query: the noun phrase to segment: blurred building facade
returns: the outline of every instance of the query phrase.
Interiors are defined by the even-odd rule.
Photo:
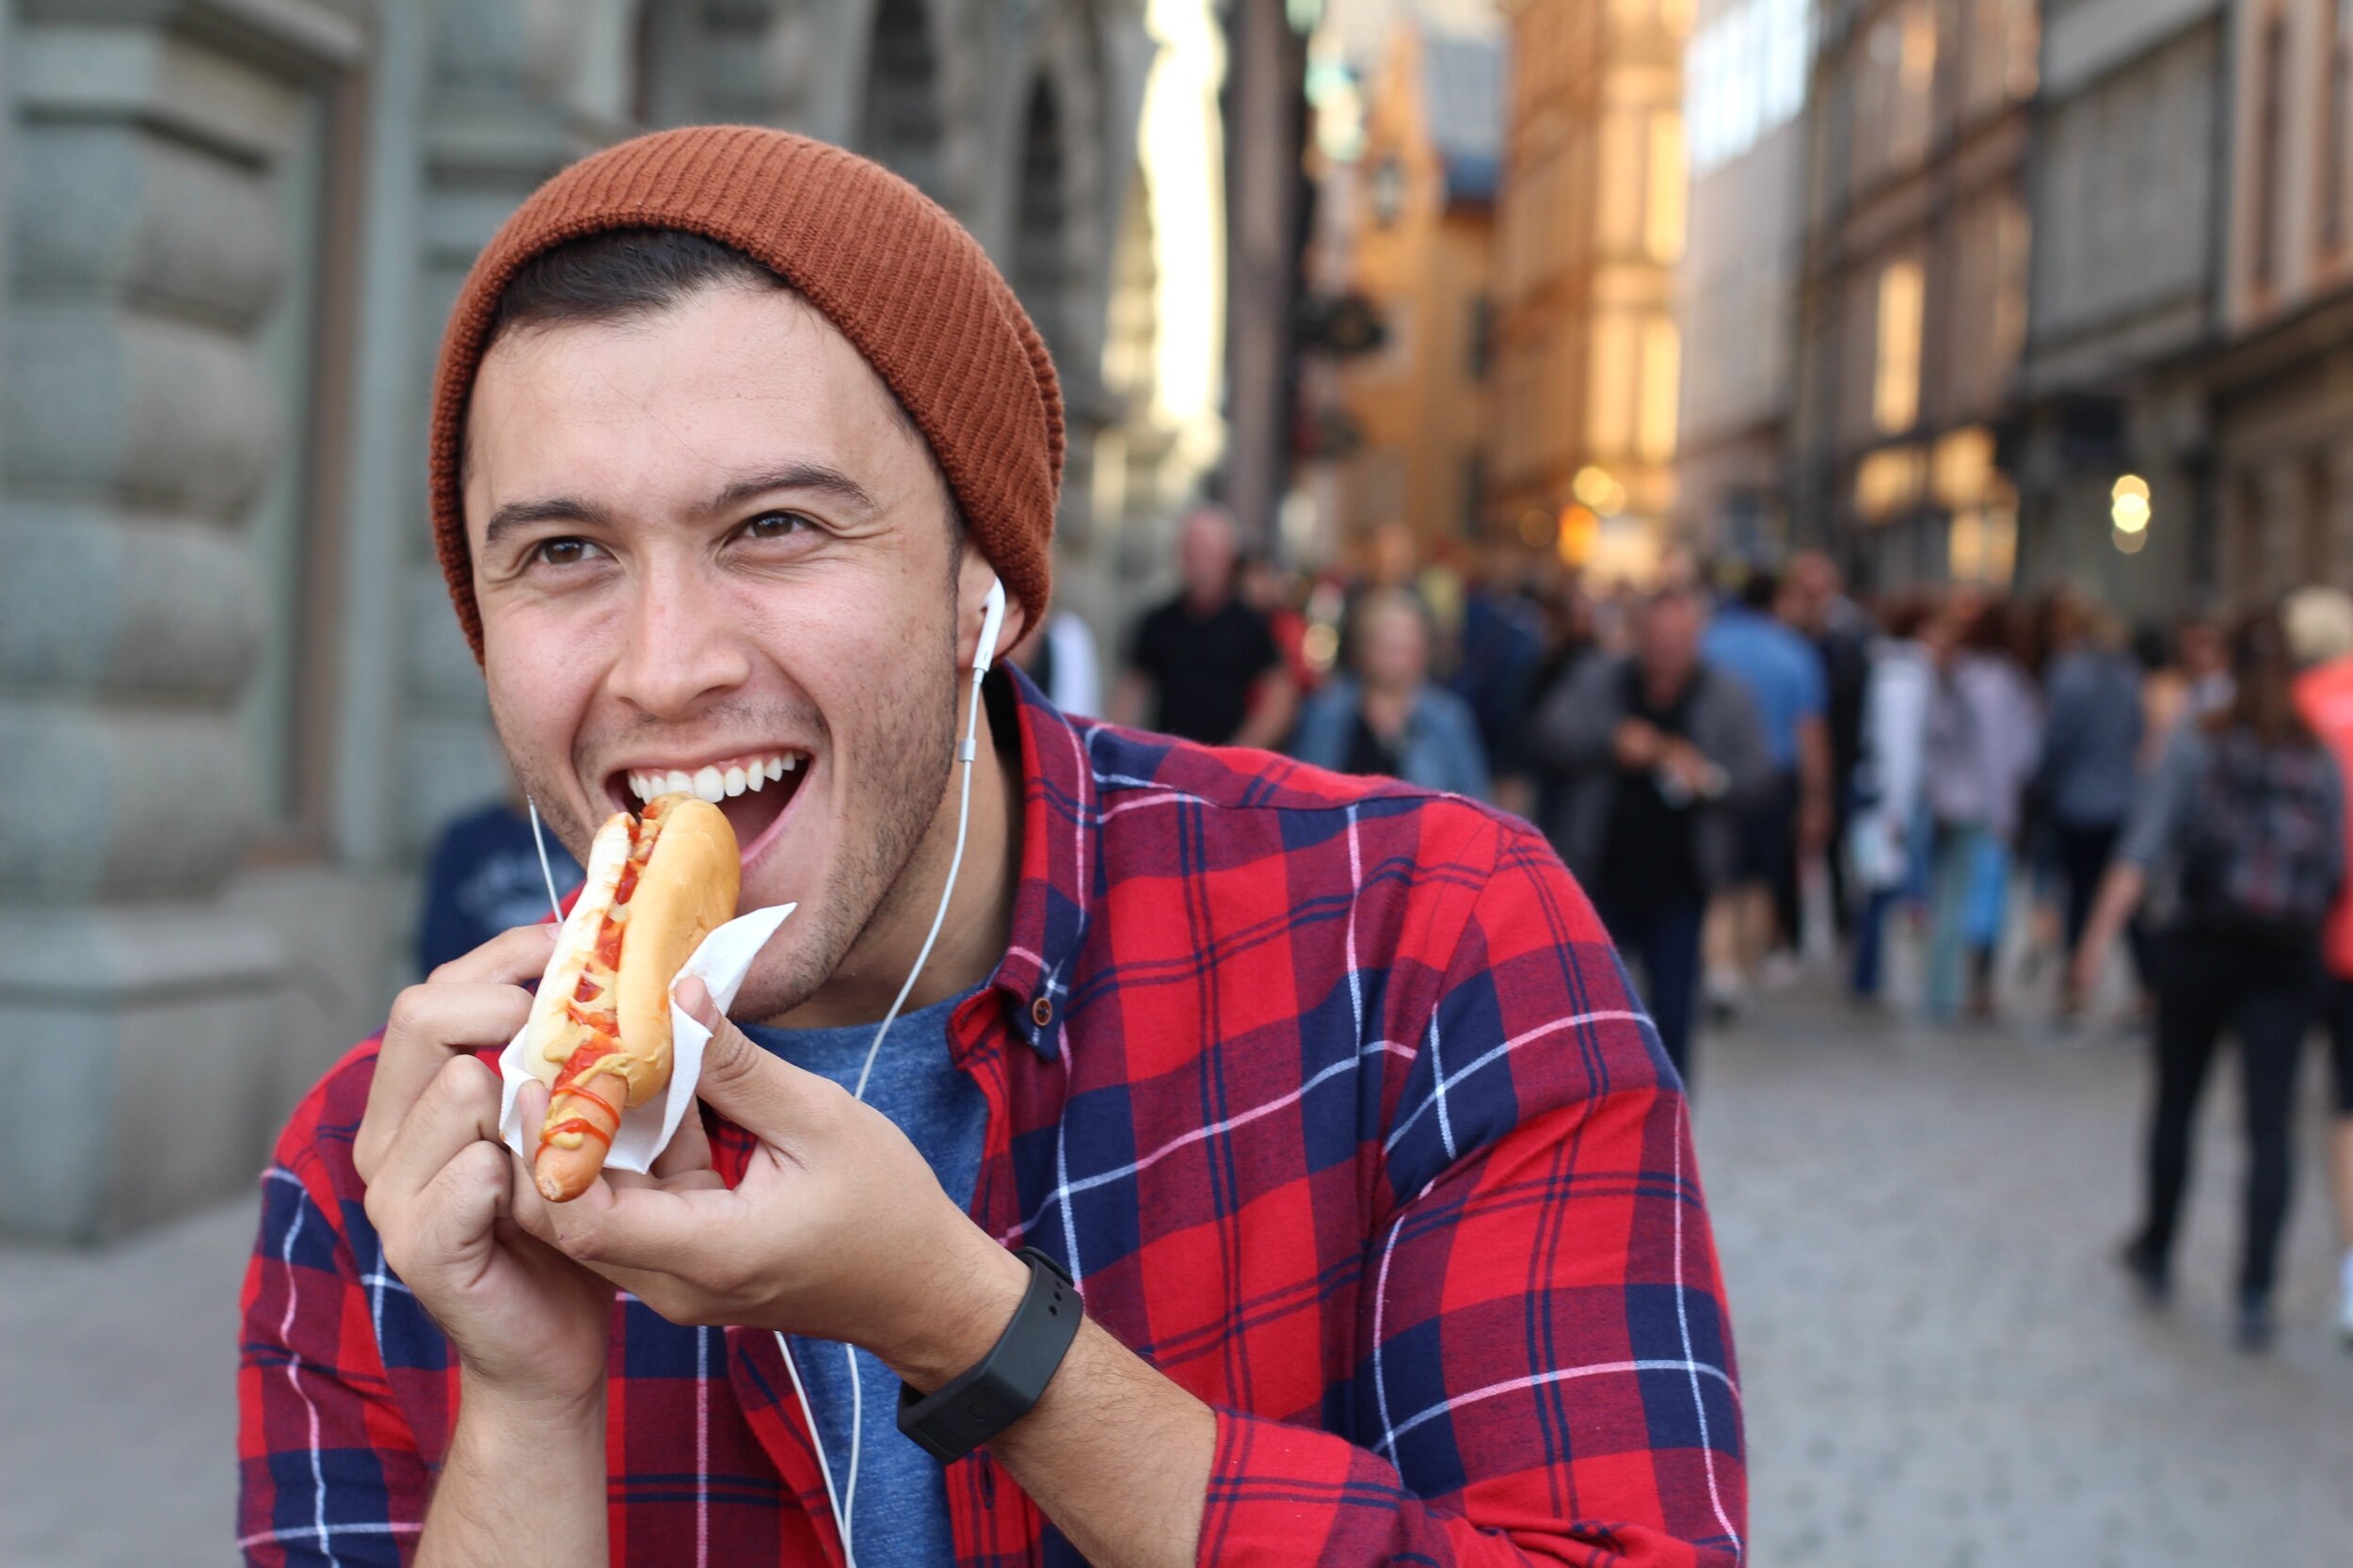
[[[1347,205],[1335,213],[1344,228],[1339,297],[1369,311],[1382,337],[1379,348],[1337,361],[1335,392],[1347,449],[1337,459],[1331,503],[1339,539],[1359,540],[1385,522],[1403,521],[1424,544],[1476,541],[1486,524],[1491,417],[1489,379],[1493,208],[1499,168],[1504,53],[1497,28],[1459,29],[1427,18],[1400,19],[1372,80]]]
[[[2227,20],[2226,76],[2217,91],[2228,106],[2227,201],[2221,208],[2221,312],[2227,341],[2205,367],[2220,536],[2207,562],[2225,602],[2244,603],[2307,582],[2353,584],[2353,9],[2337,0],[2236,0]],[[2151,533],[2163,525],[2163,496]]]
[[[2221,0],[2044,0],[2036,162],[2031,189],[2033,247],[2030,324],[2014,435],[2005,455],[2022,494],[2021,584],[2073,583],[2133,616],[2177,609],[2210,574],[2215,513],[2213,428],[2205,395],[2206,350],[2217,341],[2226,184],[2220,167],[2227,7]],[[2148,486],[2150,512],[2137,530],[2116,528],[2117,487],[2130,476]]]
[[[1839,542],[1866,583],[1953,579],[2007,584],[2014,576],[2018,530],[2017,488],[1996,459],[2026,340],[2031,218],[2025,184],[2040,44],[2036,0],[1823,0],[1812,78],[1804,249],[1789,458],[1795,531],[1804,542]]]
[[[77,1239],[118,1233],[249,1180],[286,1106],[346,1044],[376,1026],[406,972],[417,853],[449,816],[504,792],[504,768],[430,555],[423,489],[426,385],[444,311],[478,248],[524,194],[569,159],[645,126],[728,119],[789,125],[875,153],[956,212],[1003,266],[1056,352],[1072,414],[1057,592],[1105,625],[1126,610],[1131,546],[1218,457],[1223,315],[1222,31],[1209,0],[39,0],[0,3],[12,101],[0,125],[13,223],[0,253],[6,573],[0,576],[0,776],[16,788],[0,840],[0,1067],[15,1088],[0,1107],[0,1231]]]
[[[1531,544],[1555,536],[1564,557],[1603,576],[1648,576],[1674,505],[1681,343],[1673,307],[1673,274],[1685,250],[1687,187],[1681,89],[1683,47],[1692,21],[1690,0],[1509,0],[1510,53],[1503,180],[1497,209],[1494,501],[1497,516]]]
[[[1684,63],[1685,124],[1690,182],[1688,245],[1675,281],[1675,312],[1685,353],[1676,459],[1678,532],[1697,549],[1755,558],[1787,542],[1790,522],[1783,455],[1788,433],[1798,282],[1803,259],[1805,120],[1812,39],[1812,0],[1698,0]]]

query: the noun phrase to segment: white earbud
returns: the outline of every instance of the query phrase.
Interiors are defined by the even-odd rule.
[[[1006,608],[1006,598],[1000,579],[992,577],[992,584],[985,600],[984,618],[974,668],[974,679],[982,678],[993,664],[997,654],[997,639],[1000,633]]]

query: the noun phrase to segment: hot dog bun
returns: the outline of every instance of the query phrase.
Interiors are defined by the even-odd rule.
[[[525,1057],[531,1071],[551,1086],[551,1101],[534,1162],[535,1185],[552,1201],[569,1201],[593,1184],[624,1109],[648,1103],[667,1090],[672,1064],[669,990],[679,969],[709,933],[732,916],[739,892],[740,862],[734,833],[718,808],[681,792],[648,802],[642,819],[617,813],[601,827],[591,849],[584,888],[562,930],[527,1024]]]

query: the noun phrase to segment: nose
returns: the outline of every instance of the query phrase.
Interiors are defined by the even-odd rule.
[[[623,648],[608,679],[613,695],[650,717],[672,718],[689,715],[709,700],[741,687],[748,678],[751,661],[721,594],[688,566],[657,562],[636,580]]]

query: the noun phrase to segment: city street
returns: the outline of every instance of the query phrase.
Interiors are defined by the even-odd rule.
[[[2353,1535],[2353,1491],[2345,1484],[2353,1434],[2353,1360],[2326,1337],[2329,1241],[2315,1165],[2301,1168],[2279,1349],[2267,1360],[2244,1357],[2227,1344],[2228,1280],[2235,1229],[2232,1092],[2211,1107],[2176,1308],[2163,1319],[2137,1310],[2108,1258],[2129,1218],[2142,1081],[2137,1055],[2103,1032],[2077,1041],[1923,1032],[1859,1022],[1826,998],[1774,998],[1748,1026],[1704,1041],[1698,1136],[1739,1336],[1753,1469],[1756,1568],[2127,1567],[2335,1560]],[[234,1301],[250,1219],[239,1202],[101,1256],[0,1251],[0,1562],[11,1568],[118,1568],[230,1563]],[[2317,1150],[2317,1070],[2300,1144]]]

